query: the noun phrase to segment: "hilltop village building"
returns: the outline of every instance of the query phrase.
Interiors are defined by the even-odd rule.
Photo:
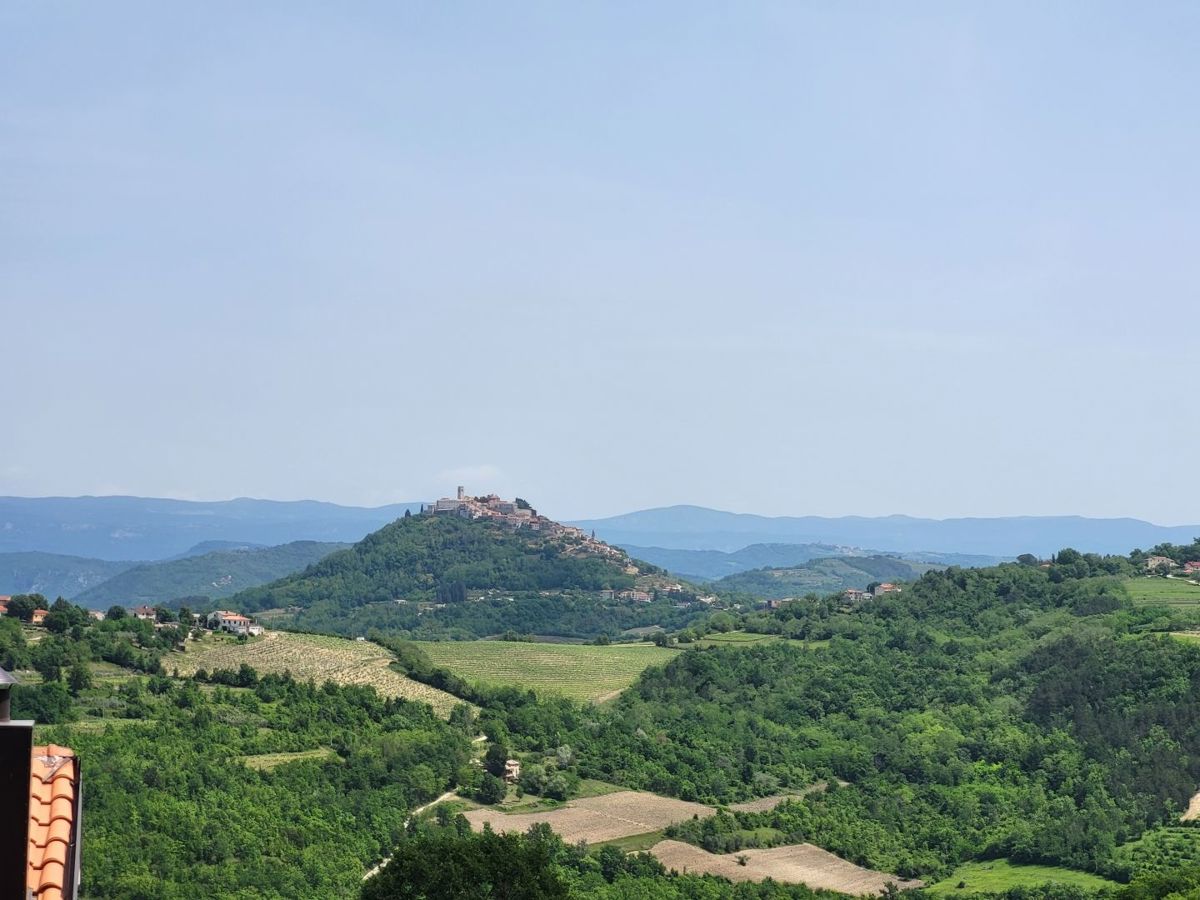
[[[467,495],[463,486],[458,486],[455,498],[442,498],[423,510],[424,515],[452,515],[467,519],[491,521],[515,530],[526,529],[551,537],[564,539],[576,546],[566,549],[567,554],[599,555],[624,560],[626,554],[576,527],[564,525],[539,514],[528,504],[520,500],[506,500],[494,494],[475,497]],[[626,567],[630,574],[637,574],[637,567]]]

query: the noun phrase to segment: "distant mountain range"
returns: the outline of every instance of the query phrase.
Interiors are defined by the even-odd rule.
[[[1161,526],[1135,519],[1095,519],[1069,516],[1048,517],[968,518],[939,520],[899,516],[873,518],[773,517],[731,513],[695,506],[674,506],[573,523],[610,543],[624,547],[711,551],[733,554],[756,545],[822,545],[909,554],[920,552],[1008,558],[1027,552],[1045,556],[1067,546],[1101,553],[1126,553],[1136,547],[1146,549],[1163,542],[1189,543],[1200,534],[1200,525]],[[108,561],[154,561],[176,557],[205,542],[221,542],[220,546],[276,546],[301,540],[352,543],[421,506],[417,501],[373,508],[353,507],[315,501],[277,501],[246,499],[210,502],[130,497],[32,498],[0,497],[0,553],[33,551]],[[809,551],[755,550],[750,555],[777,555],[762,564],[796,564]],[[729,560],[713,557],[690,573],[715,578]]]
[[[209,540],[169,560],[150,562],[120,562],[37,552],[0,553],[0,594],[39,593],[51,599],[61,596],[92,608],[106,608],[111,605],[155,604],[185,597],[221,598],[302,570],[333,552],[350,546],[346,543],[298,541],[272,548]]]
[[[0,497],[0,552],[37,551],[114,561],[153,561],[177,556],[206,541],[274,546],[300,540],[351,543],[403,515],[406,510],[418,511],[417,501],[368,509],[307,500],[288,502],[248,499],[213,502],[200,502],[119,496],[115,497],[41,498]]]
[[[349,543],[298,541],[278,546],[222,549],[172,560],[136,565],[74,596],[75,603],[92,608],[106,608],[112,604],[131,605],[162,603],[186,597],[226,598],[248,588],[252,588],[301,571],[332,553],[347,548]]]
[[[1200,534],[1200,525],[1162,526],[1131,518],[1035,517],[971,518],[936,520],[897,515],[884,517],[772,517],[726,512],[694,506],[675,506],[645,510],[603,519],[575,521],[573,525],[596,532],[597,537],[615,545],[674,549],[735,551],[753,544],[833,544],[904,553],[917,551],[1007,557],[1029,552],[1044,556],[1068,546],[1084,551],[1125,554],[1134,548],[1148,548],[1163,542],[1189,543]]]
[[[0,553],[0,594],[38,593],[51,598],[64,597],[69,599],[92,587],[100,584],[135,564],[128,562],[118,562],[35,551],[9,553]]]
[[[878,551],[827,544],[754,544],[733,552],[714,550],[695,550],[619,545],[633,557],[661,567],[680,577],[696,581],[714,581],[731,575],[767,567],[782,568],[799,566],[813,560],[835,558],[860,558],[880,555]],[[989,566],[1004,561],[1005,557],[951,553],[913,552],[901,554],[908,562],[966,566]]]

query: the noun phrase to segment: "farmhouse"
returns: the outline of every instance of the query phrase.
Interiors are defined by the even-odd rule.
[[[1149,557],[1146,561],[1145,565],[1146,571],[1157,571],[1165,569],[1169,570],[1176,567],[1175,561],[1169,557],[1158,555]]]
[[[844,591],[843,596],[845,601],[852,604],[862,602],[873,595],[869,592],[852,588]]]
[[[878,597],[890,593],[897,593],[901,591],[900,587],[892,583],[883,583],[875,586],[873,590],[873,596]]]
[[[142,620],[153,621],[156,617],[156,612],[153,606],[140,605],[133,608],[132,612],[135,618]]]
[[[223,611],[219,610],[209,614],[206,625],[210,630],[221,631],[236,635],[246,635],[255,636],[263,633],[263,628],[244,615],[231,611]]]
[[[650,594],[644,591],[636,590],[626,590],[621,592],[617,595],[619,599],[647,603],[651,602],[652,598]]]
[[[36,625],[43,625],[45,619],[48,614],[48,610],[42,609],[37,609],[32,612],[31,624]]]
[[[1186,575],[1200,575],[1200,561],[1190,561],[1183,564],[1183,573]]]

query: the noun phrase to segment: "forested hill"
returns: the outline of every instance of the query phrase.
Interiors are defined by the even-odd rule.
[[[1148,829],[1173,823],[1200,785],[1200,644],[1167,634],[1194,626],[1194,613],[1132,605],[1123,582],[1107,573],[1134,571],[1129,561],[1063,553],[1052,567],[1010,564],[988,569],[930,572],[904,589],[845,612],[835,598],[790,604],[771,614],[751,614],[744,627],[795,639],[682,653],[663,669],[649,669],[596,725],[582,718],[570,739],[585,775],[701,801],[732,801],[836,778],[849,784],[771,813],[743,814],[679,833],[711,849],[732,850],[762,827],[791,833],[871,867],[927,879],[943,877],[964,860],[1005,857],[1017,862],[1066,865],[1122,879],[1137,874],[1138,859],[1126,845]]]
[[[718,589],[748,593],[758,597],[774,599],[801,596],[811,593],[833,593],[849,588],[864,589],[873,582],[892,581],[909,581],[929,571],[945,567],[929,563],[917,562],[889,556],[869,556],[865,557],[838,557],[813,560],[798,566],[783,568],[764,568],[730,575],[714,583]]]
[[[133,605],[143,603],[152,605],[188,597],[194,604],[198,598],[217,599],[229,597],[241,590],[263,584],[300,570],[330,554],[350,546],[345,543],[297,541],[274,547],[221,549],[164,562],[138,564],[75,596],[76,603],[93,608],[106,608],[113,604]]]
[[[237,594],[232,604],[247,611],[286,607],[320,605],[346,609],[377,602],[437,600],[462,601],[466,590],[540,591],[591,590],[632,587],[633,577],[623,571],[630,562],[624,552],[614,550],[611,556],[591,552],[576,538],[525,529],[515,530],[483,520],[468,520],[450,516],[421,515],[403,517],[373,533],[350,548],[331,555],[295,575]]]

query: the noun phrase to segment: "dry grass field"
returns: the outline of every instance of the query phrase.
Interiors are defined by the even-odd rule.
[[[889,881],[902,889],[922,887],[922,882],[905,880],[889,874],[860,867],[809,843],[766,849],[749,849],[737,854],[713,854],[689,844],[665,839],[649,851],[669,869],[697,874],[713,874],[735,881],[760,881],[769,878],[785,883],[804,884],[811,888],[832,890],[853,895],[882,893]],[[745,859],[745,866],[738,862],[739,857]]]
[[[711,807],[637,791],[620,791],[600,796],[573,800],[558,809],[524,814],[507,814],[489,809],[476,809],[465,813],[475,831],[482,831],[486,822],[498,833],[526,831],[531,825],[546,823],[570,845],[581,841],[594,844],[659,830],[673,823],[690,819],[694,816],[707,817],[715,813]]]
[[[463,642],[423,642],[419,644],[436,666],[442,667],[467,680],[487,685],[530,688],[542,693],[563,695],[577,700],[601,702],[614,696],[627,687],[649,666],[668,662],[679,652],[646,644],[631,644],[607,646],[495,641],[488,640]]]
[[[168,672],[177,669],[181,675],[190,675],[201,669],[236,669],[244,663],[263,673],[281,673],[288,671],[299,680],[330,681],[344,685],[371,685],[384,697],[400,697],[430,704],[438,714],[446,716],[459,700],[449,694],[403,676],[389,667],[394,657],[389,651],[373,643],[326,636],[269,631],[260,638],[243,643],[222,635],[206,635],[203,639],[189,643],[187,652],[169,654],[162,662]]]

